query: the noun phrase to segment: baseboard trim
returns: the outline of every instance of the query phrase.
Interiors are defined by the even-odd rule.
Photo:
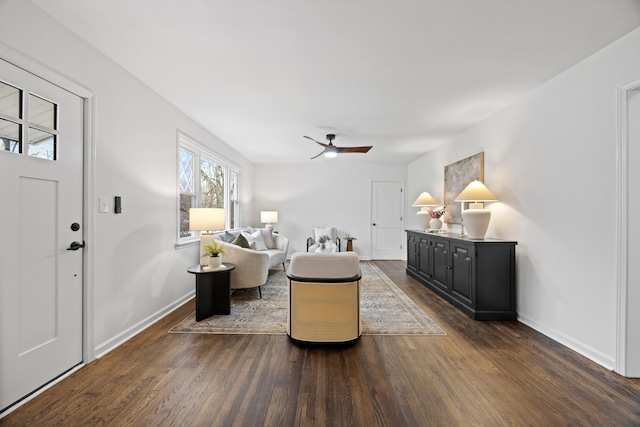
[[[608,356],[583,343],[545,326],[528,317],[518,313],[518,321],[545,335],[596,363],[612,371],[615,369],[615,360],[610,356]]]
[[[195,290],[193,290],[182,297],[159,310],[126,330],[107,341],[95,347],[96,358],[100,358],[141,332],[180,307],[195,296]]]

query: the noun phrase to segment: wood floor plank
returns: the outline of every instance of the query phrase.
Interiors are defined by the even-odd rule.
[[[365,336],[352,346],[322,347],[298,346],[282,335],[221,335],[169,334],[168,330],[195,309],[191,301],[100,359],[89,364],[0,420],[0,426],[89,425],[146,426],[449,426],[640,426],[640,380],[625,378],[609,371],[517,321],[479,322],[471,319],[406,274],[404,262],[377,260],[376,265],[445,330],[447,336]]]

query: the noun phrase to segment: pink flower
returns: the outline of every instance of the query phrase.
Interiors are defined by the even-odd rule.
[[[446,211],[446,207],[444,207],[439,209],[433,210],[429,208],[428,211],[429,214],[431,218],[439,219]]]

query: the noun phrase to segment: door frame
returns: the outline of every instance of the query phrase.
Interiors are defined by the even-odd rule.
[[[616,167],[617,171],[616,184],[616,198],[617,212],[616,219],[617,251],[616,255],[617,267],[617,302],[616,325],[616,348],[615,371],[624,376],[628,376],[628,332],[627,328],[628,314],[628,254],[628,247],[629,201],[628,197],[629,185],[629,139],[628,128],[629,124],[628,117],[628,92],[640,89],[640,79],[619,88],[617,92],[618,104],[618,128],[616,146]]]
[[[82,365],[86,364],[95,359],[94,328],[94,252],[92,244],[95,240],[95,209],[91,208],[95,193],[95,95],[93,91],[61,73],[49,67],[36,59],[25,54],[0,41],[0,59],[65,90],[83,99],[83,204],[83,238],[88,244],[83,250],[82,301]],[[70,372],[46,385],[19,403],[16,407],[45,390],[56,382],[72,373],[75,369]],[[5,414],[12,410],[11,408]]]

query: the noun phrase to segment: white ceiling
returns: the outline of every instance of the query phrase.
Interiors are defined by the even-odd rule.
[[[240,0],[32,0],[37,5],[100,50],[254,163],[368,162],[407,163],[501,109],[519,97],[640,25],[640,0]],[[303,134],[324,142],[326,133],[337,133],[336,145],[374,145],[369,154],[345,154],[336,159],[308,159],[322,150]]]

